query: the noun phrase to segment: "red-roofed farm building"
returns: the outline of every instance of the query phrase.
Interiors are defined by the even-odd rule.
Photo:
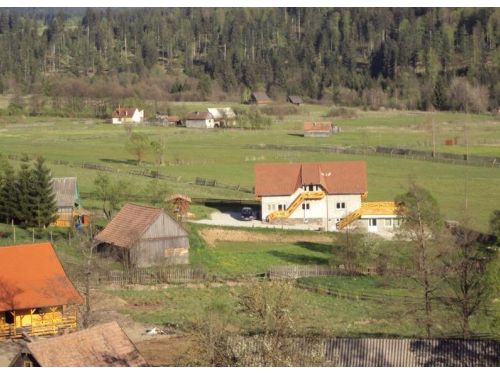
[[[127,203],[117,214],[101,233],[95,237],[98,247],[98,251],[105,255],[111,256],[120,261],[126,266],[130,268],[155,266],[165,264],[187,264],[189,260],[189,243],[188,234],[184,228],[161,208],[150,207]]]
[[[338,162],[278,163],[256,164],[255,169],[256,178],[255,191],[257,198],[261,200],[262,219],[270,222],[277,221],[284,224],[310,223],[332,230],[343,229],[355,222],[355,226],[363,228],[371,232],[391,232],[394,226],[398,224],[394,202],[365,202],[368,193],[367,182],[366,165],[364,161],[344,161]]]
[[[0,339],[21,337],[23,333],[34,336],[39,335],[56,334],[62,331],[77,329],[77,305],[84,303],[81,297],[67,276],[51,244],[47,243],[38,243],[12,246],[0,247],[0,263],[1,267],[0,280]]]

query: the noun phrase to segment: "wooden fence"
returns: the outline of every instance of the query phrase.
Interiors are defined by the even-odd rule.
[[[500,157],[486,157],[474,155],[470,155],[446,153],[437,153],[434,155],[429,151],[391,148],[389,147],[375,147],[356,148],[337,146],[314,146],[292,145],[262,144],[247,144],[243,148],[252,149],[257,149],[280,150],[304,152],[334,153],[339,154],[367,155],[376,156],[387,156],[405,159],[418,160],[450,164],[458,164],[463,165],[500,168]]]
[[[280,346],[283,352],[281,358],[286,360],[286,364],[296,366],[373,367],[459,367],[463,366],[498,367],[500,355],[500,341],[492,339],[472,339],[468,340],[448,338],[438,339],[396,338],[331,338],[298,337],[283,339]],[[238,360],[240,366],[269,366],[273,358],[271,353],[264,353],[271,349],[260,336],[249,337],[234,336],[230,338],[232,353]]]
[[[357,270],[348,270],[325,265],[292,265],[288,266],[275,266],[270,268],[268,275],[270,279],[296,279],[306,277],[333,276],[340,275],[358,275],[369,274],[373,272],[371,269]]]
[[[126,271],[121,271],[117,270],[97,272],[92,278],[91,284],[95,286],[104,285],[114,285],[121,286],[129,284],[150,285],[169,283],[181,283],[198,282],[206,280],[208,277],[202,270],[192,267],[173,266],[154,269],[145,268]]]

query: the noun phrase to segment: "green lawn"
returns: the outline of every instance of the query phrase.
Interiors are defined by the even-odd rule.
[[[209,274],[224,277],[234,277],[244,275],[251,275],[266,272],[273,266],[282,265],[327,264],[331,254],[331,245],[307,242],[301,243],[272,243],[260,242],[256,243],[244,242],[225,242],[217,241],[216,246],[212,248],[207,247],[190,250],[190,264],[202,266]]]
[[[438,200],[447,219],[458,219],[462,212],[467,178],[468,206],[476,228],[486,230],[491,212],[500,201],[500,168],[473,167],[391,158],[383,156],[340,155],[317,152],[296,152],[281,150],[247,149],[244,145],[268,143],[273,144],[366,146],[387,145],[429,149],[432,138],[431,121],[435,122],[436,134],[439,145],[445,138],[464,137],[463,125],[467,122],[470,153],[500,156],[500,118],[489,115],[469,115],[440,112],[432,115],[422,112],[383,111],[377,112],[356,110],[358,118],[333,120],[342,128],[342,132],[326,139],[301,137],[302,122],[307,119],[322,120],[329,107],[317,105],[305,105],[297,114],[274,119],[270,129],[260,130],[231,129],[207,131],[194,129],[140,126],[134,131],[143,132],[153,139],[161,135],[167,138],[167,165],[158,168],[152,163],[153,156],[148,154],[143,167],[176,177],[177,181],[161,181],[170,193],[179,192],[195,197],[220,198],[252,198],[252,194],[212,187],[199,186],[192,183],[196,177],[215,179],[223,183],[252,187],[254,183],[254,166],[256,162],[334,160],[366,160],[368,167],[369,200],[389,200],[406,189],[408,178],[412,177],[433,193]],[[41,154],[49,160],[62,160],[70,162],[89,162],[103,164],[119,169],[121,173],[113,176],[124,181],[134,195],[140,195],[147,201],[152,179],[126,174],[130,169],[137,169],[132,156],[124,148],[128,134],[120,127],[92,119],[29,118],[1,117],[0,122],[0,151],[6,154]],[[49,164],[55,176],[77,176],[82,193],[92,193],[96,171],[69,166]],[[202,109],[216,103],[171,103],[172,108],[186,110]],[[438,151],[464,152],[463,145],[448,147],[438,145]],[[96,206],[98,202],[88,199],[86,206]],[[235,103],[223,103],[236,107]],[[198,212],[203,216],[207,212]]]
[[[356,300],[331,296],[293,287],[291,296],[292,302],[290,313],[297,334],[313,333],[340,336],[373,335],[413,337],[423,337],[425,334],[423,325],[417,320],[422,318],[420,308],[421,304],[409,304],[392,300],[382,301]],[[125,299],[129,303],[121,311],[136,320],[153,325],[173,324],[184,330],[192,329],[193,323],[202,321],[206,313],[206,308],[214,303],[233,307],[233,311],[229,318],[232,325],[243,330],[250,330],[254,329],[248,316],[238,309],[238,300],[245,286],[223,286],[215,288],[194,288],[178,287],[155,291],[139,291],[125,290],[108,292]],[[455,334],[459,328],[455,323],[459,321],[446,309],[436,305],[434,309],[436,326],[435,334],[439,336]],[[494,333],[490,327],[491,317],[473,321],[474,332]],[[347,279],[341,283],[353,293],[360,293],[363,289],[356,280]],[[389,294],[397,295],[400,291]]]

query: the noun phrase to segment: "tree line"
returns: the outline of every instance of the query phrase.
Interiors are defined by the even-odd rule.
[[[45,165],[44,159],[41,157],[36,158],[33,162],[27,157],[22,157],[20,167],[17,172],[10,164],[6,158],[0,154],[0,221],[9,224],[13,223],[24,228],[34,228],[41,229],[45,228],[55,221],[57,217],[57,210],[55,196],[52,186],[51,178],[51,172]]]
[[[500,105],[500,32],[500,10],[492,8],[152,8],[128,9],[91,9],[69,12],[65,10],[17,11],[6,9],[0,11],[0,92],[29,93],[56,98],[51,104],[57,107],[61,100],[70,101],[73,107],[81,106],[82,98],[97,98],[112,97],[122,101],[126,98],[191,100],[247,97],[249,90],[263,90],[275,98],[283,98],[287,94],[296,94],[312,100],[328,100],[344,105],[392,106],[398,108],[456,110],[482,112]],[[35,95],[31,106],[40,106]]]

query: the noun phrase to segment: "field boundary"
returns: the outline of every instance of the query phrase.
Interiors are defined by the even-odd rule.
[[[263,144],[247,144],[242,147],[248,149],[257,149],[280,150],[308,152],[345,154],[360,155],[379,156],[432,162],[459,165],[500,168],[500,158],[472,155],[445,153],[437,153],[433,156],[432,151],[425,151],[379,146],[375,148],[355,148],[339,146],[315,146],[293,145]]]

